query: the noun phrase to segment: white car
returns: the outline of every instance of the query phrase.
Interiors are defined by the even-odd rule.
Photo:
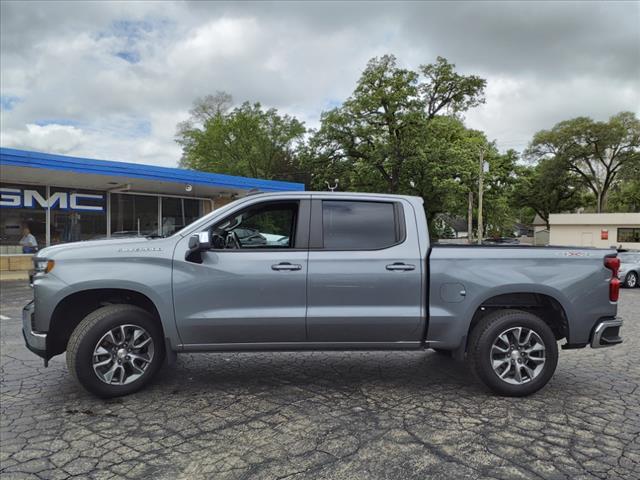
[[[640,252],[623,252],[618,255],[621,262],[620,268],[618,272],[618,276],[624,287],[631,288],[639,287],[640,273]]]

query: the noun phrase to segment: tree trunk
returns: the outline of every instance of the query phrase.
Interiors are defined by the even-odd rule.
[[[603,213],[607,211],[607,202],[608,190],[601,192],[599,203],[599,213]]]

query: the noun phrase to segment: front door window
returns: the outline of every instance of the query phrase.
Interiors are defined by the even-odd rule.
[[[251,207],[226,219],[213,228],[214,248],[235,248],[248,249],[271,248],[285,249],[293,247],[298,206],[297,202],[276,202]]]

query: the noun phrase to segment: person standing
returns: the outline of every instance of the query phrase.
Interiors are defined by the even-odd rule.
[[[34,235],[30,231],[29,227],[25,226],[23,229],[23,235],[19,242],[22,247],[23,253],[35,253],[37,250],[37,241]]]

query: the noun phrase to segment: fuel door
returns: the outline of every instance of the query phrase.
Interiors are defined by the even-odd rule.
[[[443,301],[450,303],[457,303],[461,302],[465,299],[466,293],[466,289],[464,285],[460,283],[443,283],[440,289],[440,295]]]

